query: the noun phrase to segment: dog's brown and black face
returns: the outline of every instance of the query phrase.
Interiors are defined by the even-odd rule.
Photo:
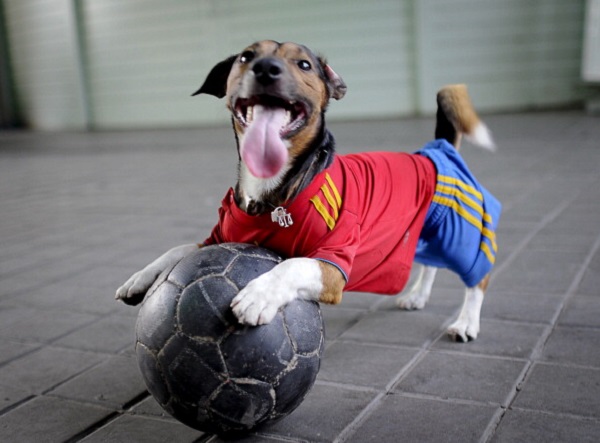
[[[286,168],[290,168],[296,159],[306,155],[306,150],[313,146],[316,138],[323,132],[323,115],[331,98],[340,99],[345,95],[346,87],[342,80],[324,61],[304,46],[293,43],[281,43],[268,40],[255,43],[234,56],[228,58],[214,67],[203,85],[195,94],[207,93],[227,100],[227,107],[231,111],[241,159],[253,176],[260,179],[269,179],[277,176]]]

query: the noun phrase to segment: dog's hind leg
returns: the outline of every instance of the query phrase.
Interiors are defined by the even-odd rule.
[[[456,321],[451,324],[447,330],[448,335],[455,341],[464,342],[475,340],[477,338],[480,328],[480,313],[485,292],[489,282],[490,274],[487,274],[481,282],[475,287],[466,288],[465,296],[461,310]]]
[[[414,283],[408,291],[404,294],[400,295],[396,301],[398,307],[405,310],[409,310],[422,309],[428,301],[430,297],[434,280],[436,275],[437,269],[435,267],[422,265],[419,271],[419,273]]]

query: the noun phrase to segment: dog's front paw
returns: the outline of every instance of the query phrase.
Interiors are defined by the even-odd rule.
[[[120,300],[129,305],[137,305],[143,300],[145,295],[162,272],[175,266],[182,258],[198,249],[199,245],[195,244],[185,244],[171,249],[141,270],[132,275],[116,292],[115,299]]]
[[[152,285],[160,273],[160,270],[156,270],[152,268],[144,268],[144,269],[133,274],[122,286],[118,288],[115,295],[115,299],[120,300],[129,305],[137,305],[142,301],[147,291]]]
[[[459,317],[457,320],[448,327],[447,332],[449,336],[453,341],[466,343],[472,341],[476,339],[479,333],[480,328],[479,321],[468,321],[468,319]]]
[[[293,294],[287,294],[291,291],[285,289],[278,278],[269,271],[253,280],[243,289],[240,291],[232,301],[231,305],[233,312],[238,319],[240,323],[254,326],[269,323],[273,320],[279,308],[294,298]]]
[[[233,298],[231,306],[235,315],[241,323],[252,325],[266,324],[272,321],[280,307],[297,298],[308,300],[318,300],[323,287],[320,266],[316,260],[308,258],[292,258],[282,262],[266,273],[253,280]]]

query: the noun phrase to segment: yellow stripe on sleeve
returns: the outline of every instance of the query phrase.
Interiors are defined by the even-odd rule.
[[[434,195],[433,202],[435,202],[451,208],[458,214],[481,231],[483,227],[481,221],[474,216],[467,210],[461,206],[454,200],[450,198],[437,195]]]
[[[489,261],[492,265],[495,263],[495,256],[491,251],[488,246],[486,242],[481,242],[480,246],[480,250],[484,253]]]
[[[453,177],[446,176],[442,175],[438,175],[437,178],[438,181],[441,182],[457,186],[476,197],[481,201],[483,201],[483,197],[481,193],[475,188]]]
[[[341,209],[342,204],[342,200],[338,190],[336,186],[328,173],[326,173],[325,176],[326,180],[328,183],[335,197],[337,203],[337,207]]]
[[[495,251],[497,250],[495,239],[495,233],[487,228],[484,228],[481,221],[464,208],[456,201],[450,198],[437,195],[434,195],[433,202],[449,207],[453,210],[460,216],[477,228],[481,232],[483,236],[489,239],[492,244]]]
[[[436,192],[442,193],[451,196],[455,197],[478,213],[483,218],[484,212],[481,205],[467,195],[463,193],[457,188],[452,187],[438,184],[436,187]]]
[[[333,217],[337,222],[338,216],[338,206],[327,186],[325,184],[320,188],[322,192],[333,211]]]
[[[497,248],[496,237],[495,233],[489,229],[484,227],[482,231],[483,236],[489,239],[491,243],[493,251],[496,253],[497,252]]]
[[[319,197],[315,194],[310,200],[318,212],[322,217],[330,230],[334,229],[336,222],[334,218],[330,215],[325,206]]]

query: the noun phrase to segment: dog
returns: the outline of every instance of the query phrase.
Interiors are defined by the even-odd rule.
[[[495,232],[501,207],[497,199],[477,182],[458,153],[463,136],[485,148],[494,149],[491,133],[475,113],[464,85],[452,85],[442,88],[437,96],[435,139],[414,154],[389,152],[336,155],[334,138],[325,125],[325,113],[331,100],[341,100],[347,92],[346,84],[324,59],[303,45],[266,40],[255,43],[214,66],[195,95],[206,94],[225,99],[231,118],[239,156],[237,185],[228,191],[219,210],[219,221],[208,238],[201,244],[183,245],[170,250],[132,276],[116,291],[116,298],[130,304],[137,304],[161,272],[199,247],[226,242],[254,243],[274,251],[287,259],[251,282],[231,301],[232,310],[241,323],[252,325],[266,324],[271,321],[280,307],[297,298],[340,304],[344,290],[396,295],[407,285],[413,260],[423,265],[413,286],[396,300],[399,307],[408,310],[423,308],[429,299],[437,268],[446,267],[458,273],[466,287],[462,310],[447,331],[452,340],[465,342],[476,339],[480,330],[480,311],[497,251]]]

